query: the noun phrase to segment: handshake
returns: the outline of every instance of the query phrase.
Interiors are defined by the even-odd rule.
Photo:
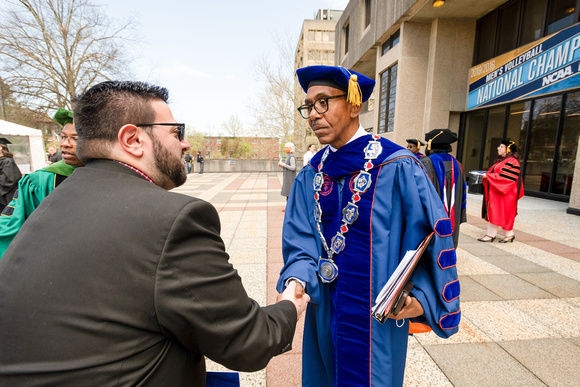
[[[306,309],[306,307],[310,299],[309,295],[305,293],[304,288],[299,283],[295,281],[291,281],[286,288],[283,293],[277,295],[277,302],[284,300],[288,300],[294,303],[297,310],[298,320],[299,320]]]

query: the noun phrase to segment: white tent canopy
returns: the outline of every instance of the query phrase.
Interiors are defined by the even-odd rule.
[[[29,173],[46,166],[45,157],[45,153],[41,130],[31,128],[2,120],[0,120],[0,137],[13,136],[18,136],[27,137],[28,141],[29,160],[28,164],[22,162],[18,163],[20,168],[23,173]]]
[[[0,134],[5,135],[29,136],[38,136],[42,137],[42,130],[35,129],[21,125],[2,120],[0,120]]]

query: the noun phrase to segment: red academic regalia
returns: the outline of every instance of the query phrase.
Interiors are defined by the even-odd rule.
[[[482,217],[491,223],[501,227],[505,230],[512,230],[517,212],[517,202],[524,194],[519,161],[513,157],[509,157],[494,164],[489,170],[486,176],[483,180],[484,190],[484,197],[482,209]]]

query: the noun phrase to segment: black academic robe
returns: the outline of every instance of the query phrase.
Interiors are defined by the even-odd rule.
[[[459,235],[460,224],[467,221],[466,214],[466,183],[465,176],[462,165],[451,155],[444,153],[436,153],[429,156],[425,156],[420,159],[426,169],[428,175],[441,199],[444,203],[448,214],[452,219],[454,248],[457,248]],[[443,167],[436,166],[440,160]],[[446,198],[442,198],[444,189],[446,193]]]
[[[11,200],[18,187],[18,182],[22,176],[21,172],[12,158],[4,157],[0,157],[0,213]]]

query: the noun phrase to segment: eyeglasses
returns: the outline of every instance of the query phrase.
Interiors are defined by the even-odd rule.
[[[68,139],[71,145],[75,145],[77,142],[79,138],[77,135],[70,135],[72,136],[61,134],[63,133],[57,133],[58,141],[61,143],[65,142]]]
[[[322,114],[326,113],[329,108],[328,104],[328,100],[336,98],[344,97],[348,94],[342,94],[344,95],[339,95],[327,97],[323,97],[318,99],[312,104],[305,104],[301,106],[297,109],[302,117],[309,120],[313,107],[317,113]]]
[[[141,127],[145,127],[157,125],[164,126],[172,126],[177,127],[178,138],[180,142],[184,140],[185,132],[185,124],[183,123],[149,123],[147,124],[138,124],[134,126]]]

